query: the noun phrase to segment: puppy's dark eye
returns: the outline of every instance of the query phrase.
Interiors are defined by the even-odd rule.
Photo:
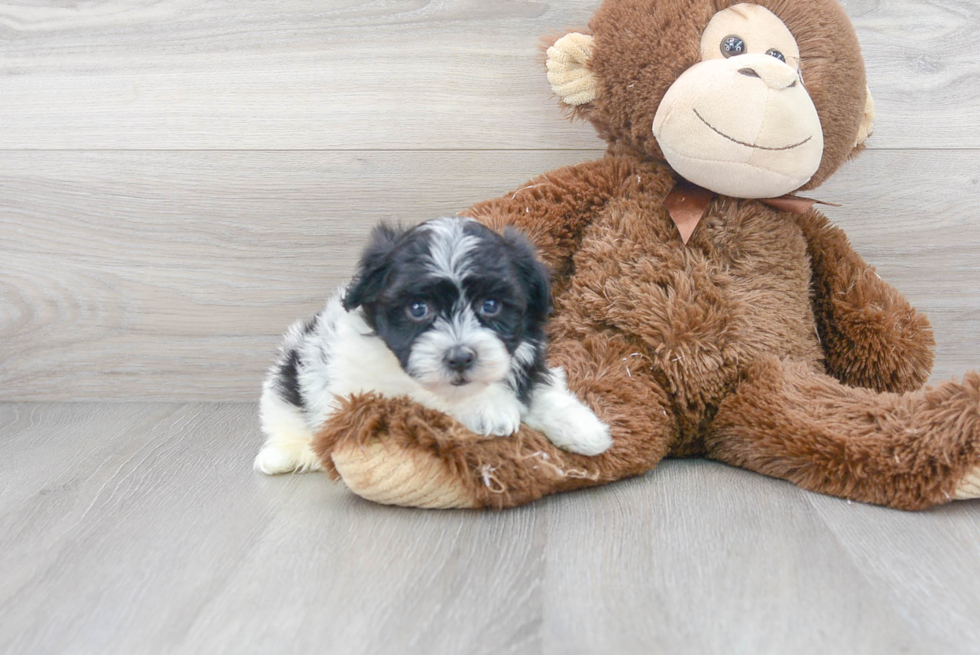
[[[766,52],[766,54],[780,60],[785,63],[786,59],[784,55],[779,50],[771,49]]]
[[[406,308],[406,312],[409,318],[416,321],[421,321],[428,317],[429,313],[429,308],[426,302],[417,301],[412,303]]]
[[[491,317],[496,315],[500,312],[501,306],[497,300],[493,299],[486,299],[481,303],[479,311],[484,317]]]
[[[729,35],[722,41],[720,46],[722,54],[727,58],[743,54],[746,52],[746,45],[743,39],[736,35]]]

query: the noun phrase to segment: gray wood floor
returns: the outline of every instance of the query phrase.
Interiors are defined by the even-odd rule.
[[[258,437],[253,404],[0,404],[0,651],[10,653],[697,653],[977,653],[980,642],[980,510],[975,502],[919,513],[904,513],[823,497],[747,472],[704,461],[670,461],[644,477],[588,492],[563,495],[508,512],[422,511],[377,506],[354,497],[319,474],[263,478],[248,468]]]
[[[86,2],[0,2],[0,653],[261,653],[980,653],[980,501],[910,515],[809,494],[785,483],[703,461],[670,461],[642,478],[501,513],[411,511],[371,505],[318,475],[263,478],[249,468],[259,440],[254,401],[278,336],[289,322],[316,309],[329,289],[347,278],[362,237],[378,218],[420,221],[507,192],[538,172],[600,156],[602,146],[589,125],[563,121],[543,75],[537,43],[541,34],[584,25],[600,0],[236,0],[113,0]],[[826,210],[869,261],[931,318],[939,341],[934,381],[980,366],[980,0],[848,0],[845,4],[861,38],[879,118],[868,151],[812,195],[844,205]]]

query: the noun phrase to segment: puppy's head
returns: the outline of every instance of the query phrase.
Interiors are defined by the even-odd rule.
[[[365,319],[396,356],[405,372],[434,393],[462,397],[507,378],[543,356],[544,325],[551,306],[547,269],[537,260],[533,246],[518,231],[508,230],[501,236],[472,219],[443,217],[406,230],[383,225],[375,229],[343,302],[348,312],[360,307]]]

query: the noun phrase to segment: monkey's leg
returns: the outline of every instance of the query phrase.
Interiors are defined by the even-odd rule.
[[[653,379],[641,375],[642,365],[629,357],[634,349],[617,341],[595,336],[582,342],[558,341],[552,345],[551,364],[564,367],[570,388],[610,427],[614,445],[600,456],[590,457],[559,450],[540,434],[524,426],[514,437],[488,438],[475,436],[450,417],[406,400],[359,396],[344,404],[313,442],[328,472],[343,479],[352,492],[379,503],[426,507],[509,507],[526,503],[548,494],[605,483],[651,470],[665,455],[677,431],[666,395]]]
[[[950,382],[903,394],[882,393],[845,386],[828,376],[808,372],[803,366],[770,360],[751,366],[737,390],[723,401],[706,438],[710,458],[786,480],[812,491],[902,509],[920,509],[954,500],[980,497],[980,374],[968,373],[962,382]]]

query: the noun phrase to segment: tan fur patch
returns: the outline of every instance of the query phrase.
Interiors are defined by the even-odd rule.
[[[873,97],[869,89],[867,89],[866,102],[864,113],[855,143],[855,147],[861,146],[870,137],[873,132],[874,123],[876,115],[876,109]]]
[[[978,467],[964,477],[956,489],[955,496],[956,500],[964,500],[980,498],[980,467]]]
[[[597,81],[589,69],[588,64],[592,51],[592,36],[579,33],[570,33],[557,40],[547,51],[547,59],[548,79],[554,93],[560,97],[566,104],[574,106],[590,103],[595,100],[597,92]]]
[[[476,507],[476,501],[468,495],[457,479],[442,468],[442,463],[434,458],[426,458],[420,453],[399,447],[393,442],[376,441],[365,445],[346,444],[332,451],[331,456],[337,472],[351,491],[369,500],[383,504],[438,509]]]

